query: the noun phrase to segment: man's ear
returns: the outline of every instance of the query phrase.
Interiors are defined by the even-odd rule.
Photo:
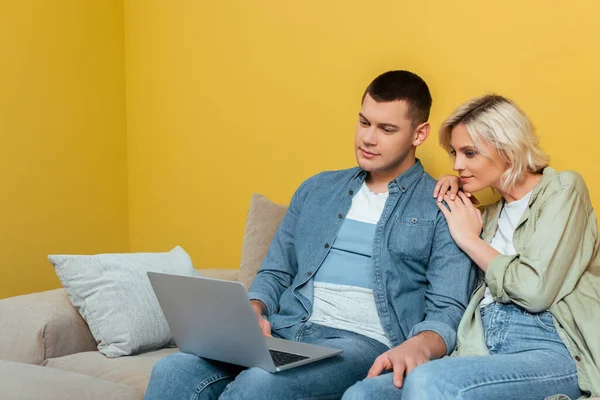
[[[417,126],[414,132],[414,135],[413,146],[417,147],[424,143],[428,137],[430,133],[431,127],[429,122],[425,122]]]

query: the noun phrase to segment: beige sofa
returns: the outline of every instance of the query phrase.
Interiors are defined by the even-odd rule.
[[[0,389],[0,399],[142,399],[153,365],[161,358],[178,350],[171,347],[133,356],[108,358],[97,350],[96,343],[85,322],[70,302],[63,288],[0,300]],[[237,279],[238,270],[200,270],[201,275],[232,280]]]
[[[98,351],[96,342],[84,320],[70,302],[65,290],[60,289],[25,295],[0,300],[0,399],[142,399],[154,364],[161,358],[178,350],[174,348],[165,348],[137,355],[114,358],[108,358]],[[286,210],[285,206],[277,205],[260,195],[254,195],[250,203],[242,249],[241,265],[239,269],[198,270],[204,276],[230,280],[238,280],[248,287],[266,254],[267,248]]]
[[[70,302],[64,289],[47,291],[0,300],[0,400],[37,399],[142,399],[154,364],[161,358],[179,350],[172,348],[167,348],[136,355],[109,359],[97,350],[96,343],[85,322]],[[275,231],[285,212],[286,207],[274,204],[260,195],[254,195],[250,205],[242,249],[240,269],[200,270],[201,275],[239,281],[248,287],[266,253],[267,248]]]

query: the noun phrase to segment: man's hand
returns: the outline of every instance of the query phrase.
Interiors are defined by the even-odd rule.
[[[263,335],[267,337],[272,337],[271,330],[271,325],[269,321],[262,316],[266,313],[267,309],[265,304],[258,300],[251,300],[251,304],[254,311],[258,320],[259,325]]]
[[[379,375],[385,370],[393,369],[393,379],[394,385],[398,388],[402,388],[404,376],[411,372],[414,368],[431,360],[442,357],[446,353],[446,348],[445,344],[440,336],[433,332],[427,331],[419,334],[407,340],[400,345],[380,355],[375,361],[368,373],[368,377],[374,377]]]

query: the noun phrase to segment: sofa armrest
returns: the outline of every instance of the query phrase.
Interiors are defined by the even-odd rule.
[[[9,298],[0,300],[0,359],[39,365],[47,358],[59,357],[80,352],[97,350],[97,345],[87,325],[69,300],[63,288],[43,292]]]
[[[239,269],[199,269],[198,271],[202,277],[220,279],[225,280],[238,281],[238,275]]]

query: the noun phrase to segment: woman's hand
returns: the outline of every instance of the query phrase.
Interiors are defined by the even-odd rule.
[[[443,199],[448,205],[449,209],[439,201],[437,204],[445,217],[452,237],[456,243],[461,249],[465,250],[469,243],[479,240],[479,236],[482,230],[483,224],[481,213],[474,205],[467,195],[462,192],[458,192],[458,197],[453,201],[448,194],[443,195]]]
[[[437,198],[438,203],[442,201],[444,195],[448,195],[451,200],[455,200],[457,194],[460,189],[460,177],[453,175],[441,175],[434,189],[433,197]],[[471,199],[471,203],[478,205],[479,203],[478,199],[469,192],[463,192]]]

